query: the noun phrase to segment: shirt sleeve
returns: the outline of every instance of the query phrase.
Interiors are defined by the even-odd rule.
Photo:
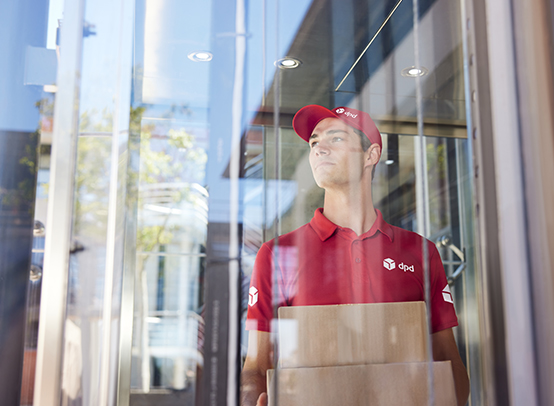
[[[250,284],[247,316],[246,325],[246,330],[253,330],[269,332],[272,318],[273,318],[272,293],[272,272],[273,268],[272,251],[265,242],[257,253]]]
[[[458,322],[453,302],[453,298],[447,281],[446,276],[442,262],[436,246],[430,242],[430,259],[431,295],[431,324],[433,333],[449,328],[457,326]]]

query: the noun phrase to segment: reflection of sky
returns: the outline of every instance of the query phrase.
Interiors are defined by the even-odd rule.
[[[209,82],[211,63],[194,62],[186,58],[188,54],[195,51],[206,50],[211,51],[212,34],[211,19],[212,9],[207,3],[186,2],[174,0],[159,0],[146,2],[144,70],[143,102],[149,104],[160,104],[169,105],[173,103],[194,108],[209,108]],[[275,70],[274,61],[285,56],[311,3],[311,0],[280,0],[279,5],[279,15],[276,19],[275,1],[268,1],[266,7],[266,27],[264,27],[263,2],[250,0],[247,5],[247,62],[246,73],[247,83],[246,90],[247,110],[256,110],[262,101],[263,86],[270,87]],[[228,74],[232,80],[232,66],[227,66],[222,74]],[[264,45],[266,70],[263,78]],[[278,37],[279,51],[275,47]],[[188,16],[184,25],[183,16]],[[219,57],[215,53],[214,60]]]
[[[247,110],[255,110],[262,104],[262,84],[267,89],[271,86],[276,68],[273,63],[286,55],[313,0],[278,0],[279,14],[276,14],[276,0],[266,2],[266,33],[265,44],[266,68],[265,77],[262,81],[264,40],[263,35],[264,30],[263,7],[264,2],[256,1],[248,1],[248,13],[247,70],[248,85],[247,94]],[[275,51],[277,41],[279,50]]]
[[[143,61],[137,61],[137,65],[142,62],[144,69],[144,75],[142,91],[142,99],[144,103],[172,105],[173,103],[190,107],[202,107],[207,108],[208,102],[209,76],[210,62],[194,62],[187,57],[191,52],[210,50],[211,20],[211,2],[202,2],[175,0],[147,0],[146,5],[144,31],[144,56]]]
[[[187,56],[191,51],[210,50],[212,30],[211,23],[211,3],[177,0],[146,0],[144,27],[136,26],[137,36],[144,35],[144,56],[134,62],[144,67],[144,79],[142,89],[142,102],[153,106],[162,106],[181,105],[200,110],[209,109],[210,62],[192,62]],[[266,64],[265,79],[262,79],[263,72],[264,36],[263,2],[247,1],[247,25],[246,110],[256,110],[262,101],[263,85],[267,88],[271,85],[276,67],[272,64],[276,59],[285,56],[311,4],[312,0],[280,0],[278,18],[275,12],[275,1],[268,1],[266,6],[265,49]],[[85,21],[96,26],[94,35],[83,39],[83,71],[81,111],[96,109],[112,108],[116,83],[113,69],[117,64],[117,52],[118,22],[109,17],[107,11],[110,7],[105,1],[87,2]],[[57,20],[61,14],[61,0],[52,0],[49,19],[48,44],[54,48]],[[228,67],[229,76],[233,67]],[[276,41],[280,50],[276,52]]]
[[[148,104],[145,117],[160,118],[166,116],[173,106],[185,106],[187,110],[181,110],[166,119],[171,122],[176,119],[188,130],[203,138],[202,126],[207,126],[207,113],[210,107],[210,63],[193,62],[186,56],[191,52],[211,49],[213,30],[211,24],[213,11],[210,2],[199,2],[187,0],[145,0],[144,25],[137,18],[135,47],[144,47],[144,54],[136,50],[134,63],[143,68],[144,78],[140,92],[143,104]],[[245,108],[252,112],[261,105],[263,92],[272,84],[275,70],[274,61],[286,55],[313,0],[266,0],[265,25],[263,15],[263,1],[247,0],[247,36]],[[114,108],[114,99],[118,86],[116,68],[120,62],[119,45],[120,23],[111,0],[99,0],[86,3],[85,20],[95,26],[95,35],[86,37],[83,41],[83,52],[80,112],[96,111],[98,115],[105,109],[110,113]],[[51,0],[48,31],[48,47],[54,47],[57,21],[61,16],[63,0]],[[288,185],[283,189],[281,208],[288,208],[296,190],[296,185]],[[227,66],[222,74],[233,80],[233,66]],[[259,223],[262,217],[261,213],[256,213],[254,222]],[[265,51],[265,78],[263,71]],[[270,207],[269,212],[273,213],[276,209]]]
[[[87,1],[85,12],[85,21],[95,26],[94,31],[96,35],[91,35],[83,39],[83,50],[80,112],[95,110],[101,112],[106,108],[109,112],[113,112],[117,86],[117,67],[121,60],[119,48],[119,28],[120,20],[113,7],[122,7],[115,2],[112,4],[111,0]],[[62,48],[60,52],[64,52],[62,43]]]

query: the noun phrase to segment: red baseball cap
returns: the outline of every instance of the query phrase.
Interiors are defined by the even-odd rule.
[[[293,119],[293,127],[296,133],[303,139],[308,142],[312,134],[313,130],[320,121],[327,118],[337,118],[352,127],[363,132],[372,143],[376,143],[382,148],[382,139],[380,133],[372,119],[367,113],[348,107],[337,107],[331,110],[319,105],[309,105],[300,109],[295,115]]]

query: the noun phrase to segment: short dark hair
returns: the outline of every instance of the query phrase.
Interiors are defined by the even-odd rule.
[[[355,128],[352,128],[354,132],[355,133],[360,136],[361,145],[364,152],[366,152],[372,144],[368,137],[367,138],[366,134],[359,130]],[[372,174],[371,178],[373,181],[375,175],[376,163],[372,169]]]
[[[366,134],[359,130],[354,128],[352,128],[354,132],[355,133],[360,136],[361,145],[364,152],[367,151],[372,144]]]

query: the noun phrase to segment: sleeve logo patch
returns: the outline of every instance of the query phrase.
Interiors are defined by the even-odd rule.
[[[249,298],[248,305],[251,306],[255,305],[258,301],[258,290],[253,286],[251,286],[249,290]]]
[[[442,291],[442,295],[445,302],[452,303],[453,305],[453,300],[451,292],[449,287],[448,284],[447,284],[445,288]]]

